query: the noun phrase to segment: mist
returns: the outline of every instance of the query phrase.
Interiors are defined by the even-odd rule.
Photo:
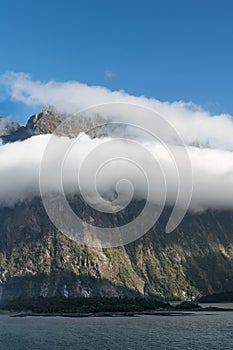
[[[131,192],[129,185],[117,188],[117,183],[124,178],[131,183],[133,188],[133,197],[140,199],[148,199],[148,184],[150,188],[149,200],[159,205],[163,200],[163,189],[166,188],[166,204],[174,205],[177,194],[177,179],[176,166],[169,153],[165,147],[155,142],[142,141],[135,146],[124,140],[109,137],[98,139],[92,139],[84,133],[78,141],[65,137],[54,137],[54,147],[57,155],[60,149],[72,147],[62,167],[62,182],[65,194],[84,194],[93,205],[97,200],[95,189],[95,184],[98,191],[98,196],[102,196],[110,205],[118,191],[118,202],[113,204],[118,208],[125,205]],[[18,202],[40,195],[39,177],[41,162],[51,135],[38,135],[21,142],[17,142],[0,146],[0,157],[1,161],[0,176],[0,206],[13,206]],[[203,149],[189,146],[188,150],[193,172],[193,192],[189,210],[197,212],[208,208],[221,209],[233,209],[233,158],[231,152],[222,150]],[[58,190],[57,184],[54,180],[57,169],[56,157],[51,153],[50,162],[46,176],[47,192],[54,192]],[[173,150],[177,157],[182,157],[181,146],[174,146]],[[136,166],[131,160],[131,154],[136,151]],[[98,169],[105,159],[109,161],[102,169]],[[159,167],[163,169],[163,174],[159,171]],[[120,153],[122,158],[117,158]],[[141,170],[142,166],[145,175]]]

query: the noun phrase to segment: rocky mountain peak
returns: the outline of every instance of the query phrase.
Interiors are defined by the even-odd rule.
[[[3,135],[2,139],[3,143],[13,142],[17,141],[21,141],[35,135],[46,134],[52,134],[63,121],[71,116],[67,114],[59,112],[52,106],[47,106],[35,114],[31,116],[25,126],[19,126],[8,133],[2,134]],[[98,127],[104,124],[109,120],[103,118],[98,115],[91,117],[89,117],[83,114],[77,114],[75,118],[71,118],[71,122],[64,125],[66,126],[56,132],[60,135],[63,135],[71,137],[75,137],[81,132],[87,132],[92,137],[100,137],[106,135],[107,131],[103,128]]]
[[[30,117],[26,125],[26,129],[28,129],[33,135],[42,134],[53,133],[57,126],[60,124],[64,117],[64,115],[60,113],[56,112],[55,108],[51,106],[49,106],[44,108],[40,111]]]

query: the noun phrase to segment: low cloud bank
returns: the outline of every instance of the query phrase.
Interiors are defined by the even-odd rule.
[[[95,181],[98,192],[107,200],[113,201],[116,191],[116,183],[122,179],[126,179],[131,182],[134,189],[134,197],[146,200],[148,191],[147,175],[150,170],[150,200],[159,205],[162,200],[163,196],[161,183],[165,180],[167,193],[166,200],[167,204],[174,204],[177,193],[177,176],[175,164],[166,149],[160,144],[153,142],[143,142],[137,147],[141,147],[137,152],[137,160],[134,164],[130,161],[131,157],[132,145],[127,146],[127,142],[111,138],[93,139],[84,134],[78,142],[65,137],[55,137],[54,149],[58,152],[59,148],[64,146],[72,149],[67,155],[62,168],[62,176],[65,193],[80,193],[80,190],[89,197],[92,202],[96,201],[94,187]],[[8,206],[40,194],[39,183],[39,175],[41,162],[51,135],[38,135],[24,141],[0,146],[0,157],[1,161],[0,176],[0,205]],[[191,161],[193,172],[193,194],[190,209],[194,211],[199,211],[207,208],[228,209],[233,209],[233,159],[231,151],[202,149],[189,146],[188,153]],[[57,185],[54,181],[54,176],[57,169],[56,160],[52,153],[46,177],[48,191],[57,191]],[[128,186],[123,194],[120,187],[118,205],[124,205],[127,196]],[[174,146],[173,150],[177,157],[182,156],[180,146]],[[163,169],[164,179],[159,171],[157,164]],[[119,154],[123,155],[121,159],[115,159]],[[108,161],[103,165],[103,160],[105,156]],[[138,164],[144,169],[145,175],[141,170]],[[81,179],[77,177],[81,170]],[[99,169],[100,164],[104,166]],[[109,141],[112,147],[108,146]],[[90,163],[92,168],[90,172]]]

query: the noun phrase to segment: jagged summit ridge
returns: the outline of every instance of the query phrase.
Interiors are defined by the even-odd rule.
[[[62,135],[72,137],[76,137],[80,132],[84,132],[88,133],[92,137],[101,137],[106,135],[106,129],[100,127],[109,121],[108,120],[98,115],[91,117],[89,117],[82,113],[75,115],[71,115],[59,112],[52,106],[49,106],[44,108],[29,118],[25,126],[20,125],[16,128],[3,135],[2,140],[3,143],[6,143],[18,141],[22,141],[26,139],[36,135],[47,134],[52,134],[57,130],[58,135]],[[64,120],[71,121],[64,124],[66,128],[58,128]]]

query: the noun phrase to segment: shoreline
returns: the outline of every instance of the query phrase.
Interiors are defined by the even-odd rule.
[[[145,315],[152,316],[186,316],[195,314],[192,312],[177,311],[169,310],[170,311],[165,310],[167,311],[163,311],[141,312],[108,312],[86,313],[37,313],[29,312],[21,313],[10,315],[10,317],[67,317],[80,318],[101,317],[137,317]]]
[[[193,316],[199,314],[205,314],[205,312],[233,312],[233,309],[213,308],[200,308],[202,309],[182,310],[163,310],[153,311],[131,312],[108,312],[86,313],[62,313],[57,312],[53,313],[41,313],[27,312],[13,313],[15,314],[10,313],[9,316],[14,318],[33,317],[59,317],[82,318],[105,317],[129,317],[152,316],[163,316],[167,317],[172,316]]]

